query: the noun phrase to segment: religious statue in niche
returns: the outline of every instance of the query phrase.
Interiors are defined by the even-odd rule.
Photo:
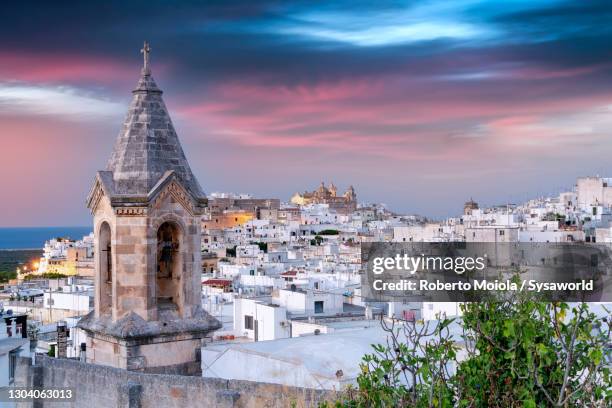
[[[157,250],[158,256],[158,263],[157,278],[172,278],[172,273],[173,265],[178,249],[178,243],[175,238],[174,229],[171,225],[166,223],[161,226],[158,232],[158,246]]]

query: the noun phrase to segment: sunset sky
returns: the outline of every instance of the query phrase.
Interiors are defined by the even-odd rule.
[[[84,203],[96,171],[104,168],[121,125],[143,61],[139,51],[145,39],[152,45],[151,66],[194,172],[205,192],[230,191],[288,200],[294,192],[316,188],[321,181],[334,182],[341,191],[353,183],[360,201],[385,203],[394,211],[439,217],[458,214],[470,196],[484,205],[514,202],[571,188],[577,176],[612,174],[612,3],[608,1],[400,1],[204,2],[148,1],[103,2],[6,2],[0,11],[0,158],[3,174],[0,180],[0,226],[87,225],[92,221]]]

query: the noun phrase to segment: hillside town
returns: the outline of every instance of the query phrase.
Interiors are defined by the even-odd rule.
[[[358,203],[356,190],[351,186],[341,196],[332,182],[328,187],[323,183],[313,191],[295,194],[288,203],[276,198],[255,198],[247,194],[213,193],[209,195],[207,208],[201,219],[201,306],[221,323],[221,327],[205,339],[201,352],[201,370],[204,377],[248,380],[302,387],[332,390],[354,383],[358,374],[360,357],[369,352],[372,343],[384,342],[386,333],[380,328],[379,319],[436,320],[442,313],[450,316],[458,314],[457,304],[428,302],[388,303],[368,303],[360,297],[361,244],[365,242],[612,242],[612,179],[597,177],[577,178],[575,188],[554,197],[534,199],[522,204],[507,204],[484,208],[471,198],[465,203],[461,215],[437,222],[417,215],[398,215],[381,204]],[[55,238],[46,241],[41,258],[34,267],[20,269],[17,279],[4,287],[2,294],[1,349],[5,355],[0,356],[1,385],[9,385],[14,377],[15,356],[39,353],[85,359],[86,335],[77,325],[80,319],[94,308],[94,234],[76,240]],[[67,328],[65,340],[59,335],[58,327]],[[32,342],[27,347],[28,334]]]
[[[401,321],[428,327],[428,321],[449,330],[453,356],[443,368],[452,373],[470,355],[468,340],[460,338],[460,322],[442,319],[461,314],[457,302],[374,300],[365,293],[362,246],[369,243],[450,242],[612,242],[612,179],[596,177],[578,178],[575,188],[556,197],[534,199],[526,203],[486,207],[469,198],[459,216],[437,221],[418,215],[397,214],[383,204],[359,202],[359,186],[340,189],[332,182],[292,195],[288,200],[227,192],[205,194],[188,162],[149,65],[150,45],[143,43],[143,64],[128,111],[105,169],[97,171],[85,202],[92,216],[92,233],[74,241],[73,237],[49,237],[40,258],[18,268],[16,278],[2,287],[0,298],[0,386],[74,388],[76,406],[312,406],[355,383],[363,370],[362,360],[375,344],[389,344],[389,326]],[[418,387],[416,375],[402,385]],[[411,346],[423,346],[418,338]],[[402,345],[410,342],[405,333]]]
[[[612,114],[612,1],[547,0],[496,2],[489,0],[359,2],[355,1],[172,1],[4,2],[0,41],[0,161],[3,169],[0,206],[0,407],[235,408],[460,408],[515,407],[612,408],[612,169],[610,165]]]

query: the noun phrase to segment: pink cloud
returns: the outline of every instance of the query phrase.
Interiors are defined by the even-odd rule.
[[[524,99],[503,97],[515,84],[483,89],[463,84],[450,85],[392,77],[370,80],[364,79],[355,82],[321,83],[291,87],[285,86],[253,84],[243,82],[218,85],[209,89],[206,100],[178,109],[189,121],[211,129],[221,137],[244,146],[290,149],[307,148],[393,158],[410,158],[415,160],[448,159],[459,161],[476,147],[485,155],[516,147],[517,141],[542,140],[546,138],[554,142],[554,128],[542,123],[550,116],[590,109],[594,106],[608,103],[612,98],[611,94],[579,95],[563,98],[545,97],[555,93],[557,84],[541,84],[537,87],[525,87],[516,90],[524,95]],[[477,125],[481,130],[479,136],[487,136],[486,141],[479,138],[454,138],[455,135],[469,135]]]
[[[607,63],[605,64],[600,64],[589,66],[566,69],[558,69],[552,70],[535,67],[526,67],[517,69],[511,71],[511,76],[518,79],[535,80],[542,80],[551,79],[566,78],[587,75],[612,67],[612,64]]]
[[[331,83],[301,84],[293,86],[279,85],[266,86],[257,84],[251,84],[243,82],[234,82],[224,84],[218,88],[218,93],[220,97],[239,99],[246,101],[250,100],[259,102],[276,103],[295,100],[301,103],[315,103],[339,100],[346,100],[350,98],[361,97],[379,92],[383,89],[381,81],[377,80],[355,79]]]
[[[612,94],[603,90],[586,95],[578,93],[557,97],[558,83],[540,83],[536,86],[499,83],[492,87],[470,84],[428,82],[413,78],[386,77],[354,81],[322,82],[294,87],[237,82],[206,86],[206,92],[194,88],[199,100],[184,103],[173,89],[165,89],[169,108],[194,169],[206,191],[215,182],[224,189],[251,188],[253,193],[261,193],[261,178],[279,178],[287,191],[294,189],[300,180],[338,174],[348,182],[360,181],[372,188],[399,189],[382,193],[402,195],[410,182],[404,180],[406,174],[417,174],[425,192],[432,178],[440,181],[442,187],[450,188],[443,180],[453,180],[453,186],[464,180],[495,179],[518,167],[525,172],[547,157],[552,159],[575,149],[566,149],[563,143],[572,142],[577,134],[561,119],[610,104]],[[18,178],[6,178],[2,183],[2,191],[12,191],[20,200],[0,204],[1,225],[10,225],[15,212],[36,213],[40,202],[50,203],[39,221],[32,219],[32,224],[43,223],[43,216],[57,224],[67,222],[76,213],[87,217],[82,201],[95,171],[103,167],[121,123],[67,123],[43,117],[11,118],[6,114],[2,117],[5,138],[1,142],[0,159],[9,169],[20,169]],[[51,69],[23,73],[21,79],[31,81],[67,81],[72,72],[67,66],[50,64]],[[107,74],[109,83],[115,75],[125,76],[132,86],[137,74],[133,67],[118,65],[109,70],[127,70]],[[591,124],[594,116],[577,116],[566,121]],[[80,70],[80,79],[96,76],[97,70]],[[0,66],[0,76],[14,72]],[[53,174],[57,174],[63,188],[58,189]],[[546,149],[524,149],[531,144]],[[19,135],[19,143],[15,142],[9,135]],[[219,165],[225,170],[218,175]]]
[[[87,56],[72,54],[45,54],[13,53],[0,51],[0,81],[18,81],[30,83],[50,83],[64,85],[76,84],[97,85],[102,84],[123,92],[130,89],[137,81],[141,62],[136,55],[128,63],[115,59],[97,56]],[[172,69],[172,62],[159,62],[154,65],[155,74],[162,76]]]
[[[124,64],[114,60],[97,57],[84,57],[80,55],[64,55],[52,54],[48,55],[5,53],[0,53],[1,66],[0,64],[0,79],[7,80],[17,80],[31,82],[69,82],[87,80],[106,83],[110,83],[134,77],[135,64]]]

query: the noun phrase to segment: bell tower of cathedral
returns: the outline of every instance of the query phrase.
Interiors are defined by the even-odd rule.
[[[162,98],[162,93],[152,77],[149,62],[150,47],[146,42],[143,48],[144,65],[127,114],[106,169],[97,173],[87,204],[94,217],[95,273],[95,309],[80,321],[79,326],[88,333],[87,362],[146,372],[196,374],[200,371],[200,352],[203,337],[220,327],[220,323],[201,308],[201,215],[208,202],[187,161]]]

